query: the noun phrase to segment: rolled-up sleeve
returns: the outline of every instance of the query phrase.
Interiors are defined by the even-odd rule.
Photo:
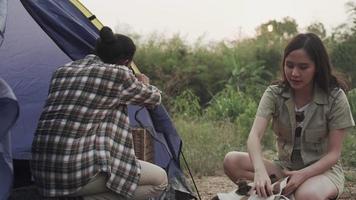
[[[127,73],[125,77],[126,77],[122,85],[121,90],[119,96],[119,102],[122,104],[129,104],[146,106],[150,107],[152,106],[159,105],[161,102],[161,91],[154,86],[152,85],[147,85],[139,81],[138,80],[132,73]]]
[[[262,117],[268,119],[270,119],[273,114],[274,114],[276,106],[276,97],[275,93],[271,87],[270,85],[265,91],[259,103],[259,105],[257,111],[256,116]]]
[[[329,130],[342,129],[349,128],[353,126],[355,126],[355,124],[347,97],[345,93],[340,89],[340,90],[334,100],[331,107],[330,112],[328,119],[329,123]]]

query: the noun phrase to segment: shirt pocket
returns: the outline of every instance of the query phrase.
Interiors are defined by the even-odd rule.
[[[325,129],[308,129],[304,131],[305,143],[304,147],[307,151],[311,151],[320,153],[325,151],[326,145],[325,143],[327,135],[327,130]]]
[[[287,143],[290,142],[291,144],[292,140],[292,128],[279,122],[278,125],[279,126],[274,128],[276,129],[274,129],[276,134],[278,138],[278,140],[282,140]]]
[[[277,139],[277,143],[279,159],[285,161],[289,160],[289,157],[292,146],[292,130],[291,128],[281,124],[281,123],[278,124],[278,128],[276,131]]]

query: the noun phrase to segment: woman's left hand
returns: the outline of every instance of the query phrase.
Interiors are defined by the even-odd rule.
[[[285,170],[283,171],[285,176],[289,176],[286,187],[283,190],[283,195],[285,195],[287,196],[293,193],[306,179],[305,175],[301,170],[297,171],[291,171]]]

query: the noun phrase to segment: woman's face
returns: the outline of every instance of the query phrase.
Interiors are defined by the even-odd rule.
[[[314,74],[315,76],[316,69],[314,61],[311,60],[305,50],[301,49],[297,49],[289,53],[289,55],[285,58],[284,69],[285,76],[292,89],[297,90],[307,90],[312,88],[313,86]]]

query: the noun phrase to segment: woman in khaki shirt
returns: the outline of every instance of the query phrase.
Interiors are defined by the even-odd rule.
[[[342,193],[344,185],[344,176],[340,161],[339,162],[343,140],[348,128],[353,127],[354,123],[347,98],[344,91],[348,89],[346,82],[332,74],[331,64],[326,49],[319,37],[311,33],[296,35],[284,49],[282,69],[282,80],[276,84],[268,87],[262,97],[257,112],[247,143],[248,153],[242,152],[229,152],[224,159],[224,170],[228,177],[235,182],[240,179],[248,179],[253,180],[257,194],[262,197],[266,197],[272,194],[271,182],[269,175],[273,174],[280,178],[289,176],[288,183],[284,190],[285,195],[293,194],[297,200],[311,199],[315,200],[336,198]],[[260,142],[267,128],[271,117],[273,130],[277,139],[278,160],[274,161],[265,160],[262,156]]]

